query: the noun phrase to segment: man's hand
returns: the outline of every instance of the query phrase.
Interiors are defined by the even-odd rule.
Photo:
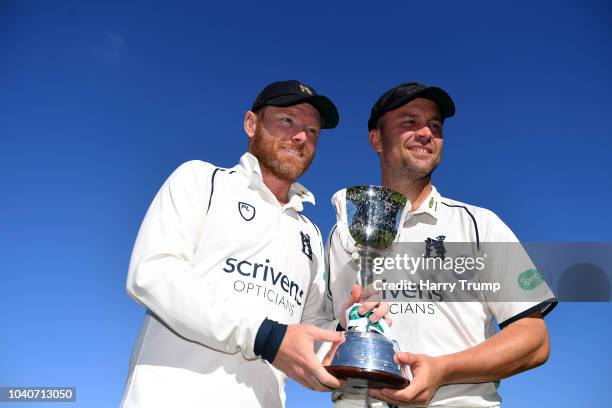
[[[379,292],[371,286],[362,289],[362,287],[358,284],[353,284],[351,291],[351,295],[348,297],[343,306],[343,312],[340,317],[340,324],[344,330],[347,328],[346,313],[344,312],[355,303],[361,303],[361,306],[358,312],[360,315],[364,315],[371,310],[375,310],[369,317],[369,319],[373,324],[383,318],[390,327],[392,323],[391,319],[385,316],[389,310],[389,305],[384,302],[380,302],[380,296]]]
[[[444,384],[444,369],[442,365],[442,361],[438,358],[422,354],[415,354],[404,352],[396,353],[395,360],[402,365],[409,365],[413,374],[413,380],[408,386],[400,390],[389,389],[373,390],[369,390],[369,395],[377,399],[398,405],[410,403],[416,405],[427,405],[439,387]]]
[[[393,403],[427,404],[441,385],[457,383],[479,383],[499,380],[540,365],[547,360],[550,348],[546,326],[539,311],[509,324],[496,334],[478,345],[456,353],[432,357],[427,355],[406,353],[396,353],[397,363],[410,365],[414,377],[410,385],[401,390],[383,389],[379,391],[371,390],[370,396]]]
[[[294,380],[311,389],[319,391],[333,391],[341,386],[342,382],[327,372],[315,354],[314,347],[315,342],[331,342],[334,350],[344,339],[343,333],[324,330],[308,324],[295,324],[288,326],[279,350],[273,362],[273,366],[282,371]]]

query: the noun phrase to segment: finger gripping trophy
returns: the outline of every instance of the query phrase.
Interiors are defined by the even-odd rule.
[[[351,250],[359,253],[359,274],[362,289],[373,283],[371,259],[382,251],[390,249],[396,241],[403,211],[407,202],[406,197],[395,191],[381,186],[354,186],[338,192],[334,196],[338,220],[338,228],[348,229],[347,238],[352,239]],[[325,368],[334,376],[346,380],[346,385],[339,391],[354,394],[365,394],[368,388],[404,388],[408,383],[404,369],[394,361],[394,353],[399,350],[397,343],[377,331],[372,331],[369,324],[364,332],[349,326],[345,336],[345,341],[337,348],[331,364]],[[345,200],[341,198],[345,193]]]

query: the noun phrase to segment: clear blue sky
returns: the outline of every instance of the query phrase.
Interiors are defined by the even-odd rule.
[[[379,183],[377,159],[368,146],[366,122],[372,102],[386,89],[407,79],[443,86],[455,99],[458,114],[445,124],[445,157],[433,180],[442,195],[492,209],[525,241],[612,241],[611,183],[612,7],[608,1],[427,2],[403,1],[361,2],[267,2],[7,1],[0,2],[0,264],[0,311],[0,385],[75,385],[79,402],[66,407],[117,407],[122,394],[129,354],[145,311],[125,295],[124,284],[132,244],[147,207],[163,180],[182,162],[196,158],[231,167],[246,148],[242,117],[261,88],[270,81],[297,78],[333,98],[342,114],[339,127],[322,135],[313,167],[302,180],[316,195],[319,203],[306,212],[326,231],[335,219],[328,197],[344,185]],[[583,406],[608,402],[612,356],[612,305],[608,303],[562,303],[547,319],[552,339],[552,354],[547,365],[503,382],[501,389],[506,407]],[[315,395],[292,383],[288,389],[288,408],[309,407],[313,401],[327,401],[328,395]]]

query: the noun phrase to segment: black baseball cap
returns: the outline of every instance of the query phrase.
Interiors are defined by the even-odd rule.
[[[375,103],[372,108],[370,117],[368,121],[368,130],[375,129],[378,121],[385,113],[396,109],[417,98],[423,98],[428,99],[436,103],[443,118],[452,117],[455,113],[455,106],[452,99],[449,94],[442,89],[437,87],[431,87],[415,82],[405,82],[385,92]]]
[[[262,90],[253,103],[251,110],[254,112],[265,106],[285,107],[303,103],[309,103],[320,113],[321,121],[321,128],[326,129],[334,128],[338,124],[339,118],[338,112],[336,107],[330,99],[322,95],[318,95],[314,89],[296,80],[281,81],[275,82],[268,85]]]

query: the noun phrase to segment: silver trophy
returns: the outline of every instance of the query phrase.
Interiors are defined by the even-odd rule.
[[[381,186],[355,186],[346,189],[345,208],[338,209],[339,224],[346,224],[360,256],[359,267],[361,285],[363,289],[374,281],[371,267],[372,259],[382,252],[391,248],[397,237],[403,210],[407,202],[406,197],[395,191]],[[346,381],[346,385],[338,391],[354,394],[366,394],[368,388],[403,388],[409,383],[404,368],[394,362],[394,353],[399,350],[397,343],[375,331],[371,331],[369,324],[366,331],[347,330],[344,341],[335,352],[332,362],[326,369],[333,375]]]

